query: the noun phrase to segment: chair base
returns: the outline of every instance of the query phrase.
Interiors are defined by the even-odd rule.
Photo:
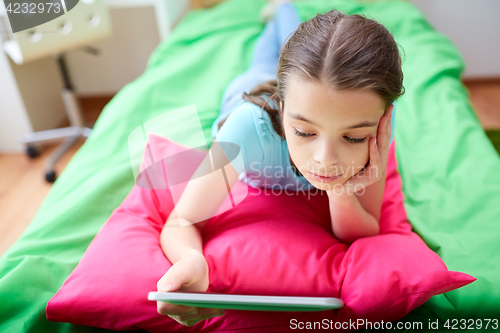
[[[63,139],[63,141],[56,149],[46,160],[46,166],[45,179],[49,182],[54,182],[56,178],[56,173],[54,167],[54,165],[73,144],[81,137],[87,138],[93,129],[86,127],[71,126],[71,127],[62,128],[26,134],[23,138],[23,142],[27,147],[27,154],[30,158],[34,158],[38,156],[38,152],[35,144],[43,143],[42,144],[50,143],[57,140]]]
[[[63,141],[50,156],[46,159],[46,168],[45,179],[49,182],[54,182],[56,178],[56,174],[54,169],[54,165],[60,158],[76,141],[79,137],[88,137],[93,129],[84,126],[84,124],[79,101],[76,96],[70,79],[64,53],[62,52],[54,55],[57,60],[62,78],[64,83],[64,87],[61,92],[61,95],[70,124],[70,127],[60,128],[25,134],[21,140],[27,147],[27,154],[30,158],[34,158],[39,155],[34,143],[48,143],[57,140],[64,139]]]

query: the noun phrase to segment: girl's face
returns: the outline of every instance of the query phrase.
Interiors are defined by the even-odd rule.
[[[295,165],[309,182],[318,189],[327,190],[338,184],[342,184],[362,169],[367,163],[369,159],[369,137],[376,137],[378,124],[385,111],[385,102],[375,93],[368,90],[336,90],[324,83],[307,81],[295,77],[289,79],[284,102],[283,125],[291,159]],[[340,176],[336,179],[316,179],[313,174],[332,177]]]

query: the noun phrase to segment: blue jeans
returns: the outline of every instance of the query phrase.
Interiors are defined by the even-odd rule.
[[[277,72],[278,60],[281,46],[285,44],[288,39],[297,28],[301,20],[294,6],[290,3],[283,3],[277,10],[272,20],[267,23],[263,31],[257,40],[251,63],[248,69],[230,82],[223,95],[221,109],[219,117],[213,122],[211,133],[214,138],[218,130],[218,124],[223,120],[227,118],[231,111],[244,102],[242,98],[243,92],[249,93],[252,88],[261,83],[277,79]]]
[[[263,31],[257,40],[253,55],[252,61],[249,68],[230,82],[223,95],[221,110],[219,115],[212,125],[211,132],[212,137],[215,138],[218,128],[219,123],[226,118],[236,107],[245,102],[242,98],[243,92],[249,93],[252,88],[261,83],[277,78],[277,68],[279,55],[281,46],[285,44],[288,39],[297,28],[301,22],[301,20],[294,6],[290,3],[285,3],[279,6],[273,19],[267,23]],[[396,112],[396,105],[393,103],[395,107],[392,113],[391,126],[391,143],[393,139],[393,134]]]

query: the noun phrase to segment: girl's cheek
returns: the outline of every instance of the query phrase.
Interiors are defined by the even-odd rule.
[[[369,146],[366,146],[362,153],[357,155],[355,159],[355,161],[358,161],[355,164],[355,170],[354,174],[358,172],[365,167],[369,160],[368,147]]]

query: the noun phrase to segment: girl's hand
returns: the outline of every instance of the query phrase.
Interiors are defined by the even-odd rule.
[[[208,265],[203,255],[198,252],[194,252],[185,256],[174,264],[157,283],[157,287],[158,291],[204,292],[207,291],[209,284]],[[167,315],[181,324],[187,326],[192,326],[197,323],[206,319],[224,315],[224,309],[217,309],[193,307],[173,304],[161,301],[157,301],[157,309],[159,314]],[[171,285],[170,289],[167,285]]]
[[[344,194],[351,195],[380,180],[383,176],[386,168],[388,152],[390,144],[391,132],[391,121],[393,106],[381,117],[377,131],[377,138],[371,137],[369,140],[369,164],[356,174],[351,177],[338,189],[336,185],[332,190],[327,191],[328,195],[333,194],[340,195]]]

